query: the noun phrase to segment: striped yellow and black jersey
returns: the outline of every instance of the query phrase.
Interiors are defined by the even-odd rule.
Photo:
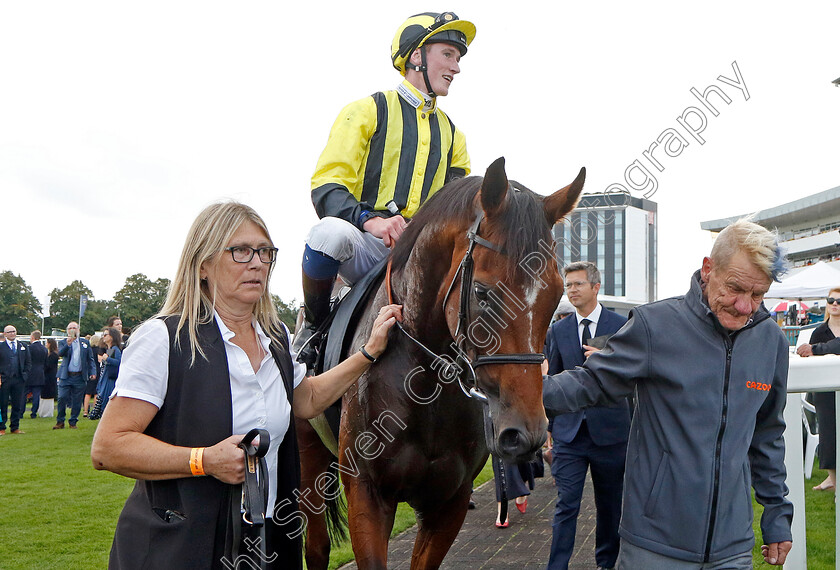
[[[437,108],[434,100],[427,102],[416,88],[404,81],[396,90],[375,93],[344,108],[333,125],[327,145],[320,157],[311,182],[313,204],[319,217],[332,216],[344,219],[361,228],[360,216],[365,211],[388,217],[398,212],[408,219],[416,213],[421,204],[451,179],[466,176],[471,170],[464,136],[444,112]]]

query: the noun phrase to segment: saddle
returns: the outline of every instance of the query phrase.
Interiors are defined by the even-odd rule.
[[[333,306],[328,320],[330,324],[321,346],[320,354],[315,370],[317,375],[334,367],[341,361],[342,355],[347,353],[367,302],[378,288],[384,278],[387,265],[387,257],[375,266],[341,298]],[[326,409],[324,413],[309,421],[329,450],[337,457],[339,449],[337,445],[341,406],[341,398]]]

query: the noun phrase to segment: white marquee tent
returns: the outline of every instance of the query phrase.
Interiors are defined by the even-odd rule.
[[[836,269],[825,262],[820,261],[813,265],[809,266],[779,283],[773,283],[766,294],[766,298],[781,299],[811,299],[822,298],[826,296],[830,288],[840,286],[840,270]]]

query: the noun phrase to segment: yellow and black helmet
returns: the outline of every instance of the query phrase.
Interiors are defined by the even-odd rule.
[[[415,49],[427,44],[442,42],[451,44],[458,48],[463,57],[476,34],[475,25],[468,21],[458,19],[457,15],[451,12],[438,13],[426,12],[409,17],[398,29],[392,42],[391,51],[391,57],[394,67],[404,76],[406,72],[406,64]]]

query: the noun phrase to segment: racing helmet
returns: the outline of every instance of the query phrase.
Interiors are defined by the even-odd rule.
[[[460,51],[461,57],[465,54],[469,45],[475,37],[476,29],[474,24],[465,20],[461,20],[452,12],[437,13],[431,12],[424,12],[410,17],[399,27],[392,42],[391,55],[393,66],[404,76],[406,72],[406,64],[414,50],[427,44],[442,42],[454,45]]]

